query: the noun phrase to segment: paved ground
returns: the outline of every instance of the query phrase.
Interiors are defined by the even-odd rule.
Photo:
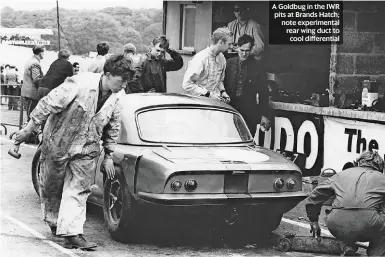
[[[94,207],[89,209],[85,226],[85,233],[88,239],[96,242],[99,246],[96,251],[85,252],[78,250],[68,250],[61,247],[62,239],[51,236],[49,229],[42,221],[38,197],[34,191],[31,181],[30,170],[32,157],[35,151],[35,146],[22,145],[20,152],[23,156],[18,161],[8,155],[7,151],[12,147],[12,143],[1,135],[1,184],[1,216],[1,256],[51,256],[55,257],[64,256],[82,256],[86,257],[113,256],[198,256],[229,256],[233,257],[250,256],[321,256],[312,254],[289,252],[285,253],[274,250],[272,244],[242,246],[235,248],[230,248],[223,245],[219,246],[208,245],[204,246],[196,246],[187,241],[178,246],[166,247],[159,242],[143,242],[143,244],[124,244],[112,240],[105,226],[100,209]],[[309,229],[300,226],[308,227],[306,223],[298,223],[298,217],[304,216],[302,203],[297,208],[286,214],[285,218],[275,233],[282,234],[293,232],[299,235],[308,235]],[[165,234],[170,232],[165,230]],[[287,222],[295,223],[294,225]]]

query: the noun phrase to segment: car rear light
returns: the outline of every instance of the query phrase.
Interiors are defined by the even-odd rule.
[[[289,179],[286,184],[288,189],[292,189],[296,186],[297,182],[293,179]]]
[[[197,182],[193,179],[189,179],[191,180],[187,180],[185,183],[185,187],[186,191],[190,192],[195,190],[197,187]]]
[[[276,179],[274,183],[274,187],[276,190],[280,190],[284,187],[285,183],[283,179],[279,178],[277,179]]]
[[[178,191],[180,190],[182,186],[182,182],[178,180],[176,180],[172,182],[171,185],[171,189],[174,191]]]

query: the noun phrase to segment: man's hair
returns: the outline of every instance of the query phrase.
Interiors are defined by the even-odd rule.
[[[217,29],[213,32],[211,40],[213,44],[217,44],[221,39],[225,44],[227,41],[228,37],[231,37],[233,35],[231,31],[226,27],[222,27],[224,28],[219,28]]]
[[[104,43],[99,43],[97,46],[97,51],[98,55],[102,55],[103,56],[107,54],[109,50],[109,46],[108,44],[103,42]]]
[[[169,42],[166,37],[165,35],[160,35],[162,36],[158,36],[154,38],[152,42],[153,46],[154,46],[160,42],[159,47],[166,49],[170,48],[169,47]]]
[[[37,45],[33,47],[32,50],[34,55],[37,55],[41,53],[42,52],[44,52],[44,46],[40,45]]]
[[[6,63],[5,68],[10,67],[10,66],[11,65],[7,64]]]
[[[59,51],[58,56],[59,59],[68,59],[71,54],[69,50],[65,49],[63,49]]]
[[[238,40],[237,43],[238,47],[239,47],[245,44],[250,43],[251,43],[251,46],[254,46],[254,38],[246,34],[242,35]]]
[[[383,173],[384,165],[384,161],[377,151],[364,151],[355,161],[355,165],[359,167],[369,167],[376,170],[381,172],[382,173]]]
[[[109,72],[111,75],[116,76],[121,76],[124,80],[128,80],[134,72],[132,66],[132,62],[129,58],[125,58],[123,54],[119,54],[117,55],[113,55],[109,58],[106,61],[103,68],[104,73],[105,73]]]
[[[78,62],[74,62],[72,66],[75,67],[79,65],[79,63]]]

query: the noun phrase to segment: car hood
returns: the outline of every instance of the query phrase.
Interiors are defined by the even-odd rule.
[[[272,154],[268,151],[261,149],[261,151],[257,148],[255,149],[251,147],[243,146],[239,147],[173,147],[158,149],[154,150],[153,152],[165,159],[169,161],[177,164],[192,163],[198,163],[205,164],[203,163],[218,164],[253,164],[266,162],[273,161],[278,161],[270,159],[277,159],[274,153]],[[282,159],[279,160],[282,162]]]

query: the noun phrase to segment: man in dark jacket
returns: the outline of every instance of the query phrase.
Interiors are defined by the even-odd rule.
[[[62,84],[67,77],[73,76],[73,68],[71,64],[68,60],[70,56],[70,52],[66,49],[61,49],[58,54],[58,59],[53,62],[50,67],[47,73],[40,82],[38,90],[39,97],[41,98],[45,96],[53,89],[57,87]]]
[[[177,71],[183,67],[183,60],[180,54],[174,50],[169,48],[169,43],[165,36],[157,36],[152,42],[152,47],[149,53],[143,55],[140,62],[141,68],[141,74],[135,74],[133,79],[139,79],[144,92],[166,92],[166,81],[167,79],[166,72],[171,71]],[[171,59],[166,59],[164,56],[166,52],[170,54]]]
[[[306,210],[312,230],[316,236],[320,236],[320,228],[318,223],[318,219],[323,203],[333,196],[336,197],[332,204],[332,211],[327,215],[326,225],[333,236],[342,241],[347,245],[346,249],[351,251],[356,241],[369,241],[369,247],[366,253],[370,256],[385,256],[385,186],[384,161],[377,152],[371,151],[366,151],[355,161],[356,167],[348,168],[338,173],[321,184],[314,189],[306,200]]]
[[[243,116],[251,132],[253,137],[255,136],[257,124],[259,124],[267,130],[270,128],[270,110],[268,105],[269,101],[269,91],[267,83],[266,72],[262,63],[262,62],[250,57],[250,54],[254,44],[254,39],[250,36],[245,34],[239,38],[237,51],[238,52],[238,56],[227,60],[224,83],[225,88],[231,100],[230,104]]]
[[[27,116],[27,120],[31,119],[30,118],[30,114],[36,106],[40,98],[39,98],[37,90],[38,90],[38,86],[43,76],[43,73],[41,67],[40,62],[43,58],[45,49],[44,46],[35,45],[32,50],[34,55],[26,62],[24,69],[23,84],[21,90],[21,96],[25,97],[27,107],[26,108]]]

